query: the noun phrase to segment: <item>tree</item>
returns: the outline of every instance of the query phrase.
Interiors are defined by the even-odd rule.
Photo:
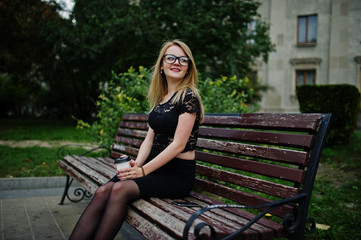
[[[75,6],[70,20],[60,26],[55,25],[47,27],[46,35],[50,41],[55,43],[55,52],[57,57],[54,61],[54,73],[51,79],[51,88],[61,92],[52,96],[54,105],[66,96],[61,105],[65,114],[73,114],[80,118],[87,117],[94,109],[91,104],[99,94],[99,85],[111,79],[111,71],[124,72],[131,66],[144,66],[150,69],[155,61],[161,44],[166,40],[177,38],[184,40],[192,49],[200,72],[206,77],[218,78],[221,74],[228,76],[235,75],[242,78],[250,72],[249,66],[256,58],[262,57],[267,61],[268,53],[273,50],[268,33],[268,25],[261,20],[257,12],[258,3],[250,0],[238,1],[229,1],[183,0],[170,3],[164,0],[151,1],[107,0],[102,1],[90,0],[75,0]],[[249,26],[253,21],[257,23],[253,33],[249,33]]]
[[[89,118],[95,109],[95,102],[100,92],[100,85],[110,80],[112,70],[125,69],[133,63],[129,62],[125,63],[130,55],[129,46],[123,45],[126,43],[130,45],[134,34],[126,32],[131,28],[125,26],[130,25],[132,21],[127,16],[130,5],[128,1],[109,0],[103,1],[89,1],[79,0],[75,2],[75,6],[70,19],[63,23],[51,22],[44,26],[43,31],[44,36],[47,36],[48,41],[54,44],[54,51],[57,57],[53,59],[53,72],[49,79],[49,86],[53,91],[49,98],[49,105],[53,108],[57,108],[57,114],[66,116],[73,115],[78,118]],[[129,36],[124,38],[122,35]]]
[[[20,114],[26,112],[30,112],[37,108],[41,108],[42,95],[40,94],[44,81],[44,73],[46,70],[46,64],[52,56],[52,45],[47,42],[39,33],[43,22],[50,20],[60,19],[56,11],[57,5],[50,4],[37,0],[19,1],[21,0],[0,0],[0,83],[1,87],[0,96],[0,106],[2,110],[0,114],[3,116],[8,112],[15,114]]]
[[[141,39],[145,39],[144,45],[157,45],[165,39],[181,38],[188,43],[193,51],[197,66],[202,74],[215,78],[221,75],[236,75],[243,78],[250,70],[250,63],[260,56],[267,60],[269,52],[273,50],[273,46],[268,35],[268,25],[259,18],[261,17],[257,14],[258,2],[247,0],[243,1],[237,0],[227,1],[215,0],[211,1],[203,0],[187,0],[177,1],[170,4],[165,0],[159,1],[140,1],[139,5],[139,9],[140,20],[135,25],[136,30]],[[254,22],[256,22],[255,28],[250,33],[250,25]]]
[[[273,48],[268,35],[268,27],[257,13],[258,2],[248,0],[222,0],[184,0],[173,2],[162,0],[151,1],[131,0],[75,0],[75,5],[69,19],[60,19],[56,12],[59,7],[53,3],[45,3],[39,0],[31,0],[24,2],[17,0],[6,0],[0,2],[4,15],[12,28],[4,28],[15,33],[1,40],[9,48],[1,56],[1,63],[6,60],[6,68],[0,71],[23,73],[27,75],[37,69],[38,83],[32,92],[40,93],[46,101],[42,106],[58,116],[68,116],[73,115],[79,118],[90,118],[96,109],[95,102],[100,93],[100,87],[111,79],[111,72],[126,72],[128,68],[142,66],[150,69],[155,62],[160,46],[165,40],[177,38],[186,42],[192,49],[200,73],[205,77],[217,78],[221,75],[228,76],[236,75],[242,79],[250,72],[249,65],[259,56],[267,60],[268,54]],[[24,29],[31,29],[30,39],[17,41],[18,32]],[[18,11],[26,13],[21,19],[13,18],[9,15],[19,16]],[[34,21],[27,22],[30,13],[36,16]],[[249,27],[252,22],[258,23],[251,33]],[[28,27],[21,27],[23,23]],[[16,46],[20,46],[18,53]]]

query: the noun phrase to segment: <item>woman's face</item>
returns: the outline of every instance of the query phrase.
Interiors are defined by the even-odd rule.
[[[163,57],[162,65],[161,68],[163,71],[165,75],[167,80],[179,81],[183,79],[187,72],[190,61],[189,59],[181,47],[173,45],[168,48],[165,53],[165,57]]]

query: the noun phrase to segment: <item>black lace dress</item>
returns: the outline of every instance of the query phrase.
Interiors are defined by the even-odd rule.
[[[190,151],[195,149],[198,136],[199,123],[200,119],[200,104],[198,99],[192,90],[188,89],[185,94],[184,100],[180,103],[172,104],[173,95],[168,101],[155,107],[149,115],[149,125],[154,131],[153,147],[149,156],[145,163],[149,162],[168,146],[173,140],[174,135],[178,122],[178,116],[186,112],[191,113],[196,112],[196,119],[189,139],[185,148],[182,152]],[[140,190],[140,197],[143,198],[153,197],[176,198],[180,198],[186,196],[191,190],[193,188],[195,176],[195,160],[186,160],[175,158],[157,170],[144,177],[133,179],[137,184]]]

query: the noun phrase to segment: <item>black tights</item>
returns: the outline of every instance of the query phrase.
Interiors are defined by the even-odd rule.
[[[139,189],[137,185],[134,181],[130,180],[129,181],[111,182],[99,187],[90,203],[78,221],[69,239],[75,239],[77,240],[82,239],[86,240],[91,239],[114,239],[120,228],[126,216],[127,210],[126,204],[139,197]]]

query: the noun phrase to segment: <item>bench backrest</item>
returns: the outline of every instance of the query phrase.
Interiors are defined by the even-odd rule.
[[[302,192],[309,194],[304,205],[308,206],[322,148],[329,123],[330,115],[314,114],[281,114],[255,113],[224,116],[225,115],[206,115],[200,128],[196,154],[197,166],[196,190],[209,192],[218,196],[227,202],[235,202],[247,205],[254,205],[290,197]],[[146,134],[147,128],[147,114],[125,114],[120,125],[110,157],[116,158],[121,153],[136,157],[140,145]],[[292,207],[283,207],[272,212],[275,216],[284,216],[285,212],[292,212]]]

